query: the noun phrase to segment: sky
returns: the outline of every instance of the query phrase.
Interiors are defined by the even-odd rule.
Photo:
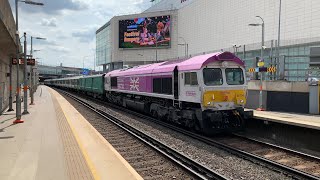
[[[94,68],[95,44],[96,43],[95,36],[96,30],[110,20],[114,16],[118,15],[139,13],[151,6],[150,0],[34,0],[32,1],[44,3],[44,6],[39,6],[29,5],[19,1],[18,9],[19,15],[19,30],[21,37],[25,31],[27,34],[28,52],[30,52],[30,36],[47,38],[44,40],[37,40],[33,39],[33,50],[41,50],[33,53],[33,55],[41,64],[52,65],[60,65],[61,62],[65,66],[82,68],[84,63],[84,68]],[[9,0],[14,16],[15,14],[14,0]],[[96,67],[97,70],[103,67]]]

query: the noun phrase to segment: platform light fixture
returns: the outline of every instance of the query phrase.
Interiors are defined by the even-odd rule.
[[[36,5],[43,6],[44,4],[40,2],[36,2],[29,0],[24,0],[26,1],[21,1],[19,2],[24,2],[25,4]]]
[[[265,25],[264,20],[261,16],[255,16],[255,17],[260,19],[262,22],[263,23],[259,23],[249,24],[249,26],[261,26],[262,28],[262,33],[261,50],[260,61],[263,61],[264,51],[265,47],[266,48],[264,44],[265,29]],[[263,105],[262,100],[263,102],[262,95],[262,82],[263,76],[261,71],[260,73],[260,85],[259,102],[259,108],[256,110],[265,110],[263,109]]]

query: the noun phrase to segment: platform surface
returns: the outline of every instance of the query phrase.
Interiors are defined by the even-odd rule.
[[[276,122],[286,124],[302,127],[320,130],[320,116],[318,115],[304,114],[286,113],[282,112],[266,111],[259,111],[253,110],[254,112],[254,118],[264,120]],[[251,109],[247,109],[245,110],[249,110]]]
[[[15,112],[7,112],[0,116],[0,179],[3,180],[22,180],[37,179],[41,180],[50,179],[57,179],[62,180],[73,179],[77,180],[86,179],[142,179],[135,171],[107,141],[88,123],[86,119],[61,96],[55,91],[45,86],[40,86],[35,96],[35,106],[29,106],[29,114],[21,116],[25,123],[13,125],[12,123],[15,119]]]

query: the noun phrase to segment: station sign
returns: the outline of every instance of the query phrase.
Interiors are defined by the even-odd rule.
[[[272,66],[268,67],[262,67],[250,68],[249,67],[248,72],[254,73],[255,72],[269,72],[273,73],[276,72],[276,67]]]
[[[259,72],[267,72],[268,68],[266,67],[259,67]]]
[[[35,59],[27,59],[27,65],[35,66]],[[17,65],[17,59],[16,58],[12,58],[12,65]],[[24,59],[20,58],[19,61],[19,65],[24,65]]]
[[[264,61],[259,61],[257,65],[259,66],[257,67],[264,67],[265,64]]]
[[[82,70],[82,75],[89,75],[89,71],[91,70],[84,68]]]

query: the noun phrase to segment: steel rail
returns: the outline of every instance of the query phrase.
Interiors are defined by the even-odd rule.
[[[235,133],[231,134],[236,137],[245,139],[249,141],[253,141],[253,142],[261,144],[272,147],[276,149],[278,149],[289,152],[293,154],[294,154],[305,157],[306,158],[313,159],[319,161],[320,161],[320,157],[319,157],[312,155],[301,152],[288,148],[273,144],[272,143],[264,142],[255,138],[247,137],[243,135]]]
[[[90,96],[86,96],[84,97],[89,98],[93,101],[98,102],[102,105],[109,106],[114,108],[131,114],[141,118],[146,119],[170,129],[190,137],[199,141],[207,144],[224,150],[230,153],[259,164],[264,165],[268,165],[267,167],[271,168],[274,170],[284,172],[289,175],[294,176],[300,178],[312,179],[316,179],[319,180],[320,178],[320,177],[319,177],[291,167],[268,159],[261,156],[256,155],[233,147],[207,137],[181,128],[167,123],[154,118],[126,108],[103,101],[89,97]],[[312,158],[312,156],[311,155],[307,156]],[[301,156],[304,153],[300,153]],[[295,151],[290,151],[293,152]]]
[[[170,160],[178,165],[191,174],[199,179],[213,179],[224,180],[228,179],[219,173],[204,166],[173,149],[159,141],[146,134],[141,131],[122,121],[116,117],[106,113],[94,107],[88,103],[65,91],[59,91],[66,95],[99,115],[104,118],[111,122],[131,135],[138,139],[158,152]]]

